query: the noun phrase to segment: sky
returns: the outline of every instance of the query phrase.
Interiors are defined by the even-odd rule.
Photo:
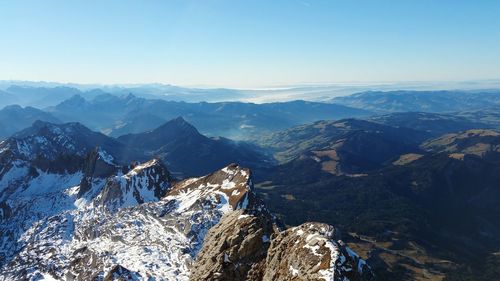
[[[0,0],[0,80],[19,80],[109,84],[122,83],[161,83],[188,86],[250,88],[309,83],[426,81],[454,81],[500,79],[500,0],[327,0],[323,1],[301,0],[164,0],[160,1],[138,0],[76,1]]]

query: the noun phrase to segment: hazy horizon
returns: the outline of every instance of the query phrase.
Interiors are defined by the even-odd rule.
[[[320,84],[314,83],[291,85],[282,85],[274,87],[253,88],[197,87],[186,87],[179,85],[156,83],[130,84],[91,84],[65,83],[41,81],[18,81],[0,80],[0,91],[10,92],[9,86],[15,86],[52,89],[59,87],[66,87],[76,89],[85,97],[88,91],[97,90],[116,95],[127,95],[131,93],[139,97],[194,102],[248,102],[255,103],[284,102],[296,100],[301,100],[319,102],[328,102],[333,98],[371,91],[491,91],[500,92],[500,80],[491,80],[477,81],[446,81],[432,82],[426,81],[363,83],[324,83]],[[26,105],[18,98],[17,103],[21,105]]]

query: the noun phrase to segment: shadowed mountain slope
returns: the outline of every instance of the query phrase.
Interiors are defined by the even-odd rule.
[[[35,121],[39,120],[54,123],[60,123],[60,121],[49,113],[43,111],[32,107],[23,107],[16,105],[11,105],[4,108],[0,110],[0,139],[6,138],[19,131],[26,128],[31,126]]]
[[[222,166],[235,162],[242,163],[250,167],[259,167],[268,163],[267,158],[254,147],[248,144],[236,142],[223,138],[209,138],[199,133],[196,128],[180,117],[167,122],[161,126],[149,132],[126,135],[118,138],[119,141],[128,147],[144,151],[148,155],[161,158],[170,168],[174,172],[179,172],[185,175],[201,175]]]
[[[500,248],[500,207],[500,185],[500,154],[499,149],[500,133],[489,130],[469,130],[464,132],[446,135],[424,142],[415,157],[389,164],[354,177],[350,175],[333,175],[322,169],[322,163],[310,158],[285,163],[271,170],[257,180],[257,188],[272,211],[280,214],[287,224],[296,225],[312,219],[336,225],[350,233],[352,238],[348,243],[375,267],[379,277],[385,280],[414,280],[426,276],[440,279],[463,266],[477,267],[481,259],[493,256]]]

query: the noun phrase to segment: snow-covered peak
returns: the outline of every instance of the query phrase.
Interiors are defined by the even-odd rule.
[[[235,164],[231,164],[218,171],[203,177],[190,179],[181,182],[175,185],[163,200],[176,200],[184,203],[179,205],[178,213],[187,209],[193,204],[202,202],[208,198],[216,198],[220,203],[221,208],[225,211],[240,209],[258,209],[263,208],[262,204],[256,197],[253,191],[253,185],[250,171]]]
[[[255,261],[262,266],[267,255],[264,275],[275,269],[285,273],[282,280],[289,280],[295,273],[306,274],[294,261],[305,262],[322,261],[313,275],[328,280],[372,280],[368,279],[340,279],[336,277],[347,277],[358,269],[353,264],[357,256],[349,254],[344,246],[333,238],[334,232],[331,227],[324,225],[304,226],[278,233],[275,221],[252,190],[251,172],[234,164],[203,177],[190,179],[173,184],[168,172],[159,160],[153,160],[127,167],[117,167],[105,161],[111,161],[103,151],[96,149],[87,158],[88,165],[80,172],[63,176],[44,173],[34,178],[26,174],[21,178],[29,190],[38,190],[48,182],[52,184],[51,192],[37,193],[33,196],[17,196],[0,203],[0,232],[9,237],[0,241],[0,280],[41,280],[51,278],[55,280],[194,280],[193,267],[206,241],[236,250],[221,252],[221,247],[214,247],[216,256],[211,256],[211,248],[203,252],[207,262],[220,257],[220,265],[225,268],[228,262],[240,270],[252,267]],[[210,239],[205,239],[212,228]],[[254,280],[281,280],[264,278]],[[82,193],[83,182],[87,186]],[[364,271],[364,263],[358,263]],[[245,262],[245,268],[239,261]],[[0,184],[6,179],[0,179]]]
[[[69,126],[62,128],[57,125],[39,121],[36,121],[32,127],[21,132],[4,142],[5,147],[11,150],[14,155],[25,159],[32,160],[37,157],[41,156],[47,159],[53,159],[64,151],[68,154],[84,155],[85,151],[83,148],[78,148],[71,134],[65,133],[68,131],[73,131],[73,129]]]
[[[102,206],[109,210],[116,210],[120,208],[130,207],[147,202],[157,201],[164,196],[171,185],[171,177],[167,170],[159,160],[154,159],[147,162],[138,164],[125,174],[121,174],[108,178],[104,188],[94,201],[94,206]]]
[[[40,121],[36,121],[32,126],[12,136],[0,144],[0,153],[5,153],[9,152],[15,158],[26,160],[42,159],[51,161],[65,155],[72,157],[82,157],[92,150],[96,147],[101,147],[103,160],[108,160],[116,158],[115,154],[123,150],[122,146],[119,142],[100,133],[94,132],[79,123],[56,124]]]

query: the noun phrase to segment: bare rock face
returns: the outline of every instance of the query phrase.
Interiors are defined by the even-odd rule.
[[[207,280],[226,281],[224,280],[266,281],[283,280],[370,281],[374,280],[374,275],[364,261],[340,241],[335,229],[331,226],[319,223],[307,223],[281,232],[275,219],[250,189],[251,183],[247,174],[249,171],[239,169],[235,166],[229,166],[202,179],[193,179],[179,184],[171,190],[168,194],[188,194],[192,188],[202,186],[204,192],[224,194],[232,210],[224,214],[216,225],[210,228],[203,241],[203,245],[190,269],[190,280],[196,281]],[[235,184],[224,184],[228,181]],[[216,181],[220,184],[211,184]]]
[[[374,275],[364,261],[338,239],[333,227],[325,224],[317,223],[308,223],[280,232],[271,216],[246,214],[240,210],[231,212],[223,216],[219,223],[211,229],[205,238],[203,246],[191,271],[190,280],[198,281],[205,280],[229,280],[264,281],[286,280],[367,281],[374,280]]]
[[[267,254],[267,250],[270,244],[270,236],[277,231],[269,216],[262,213],[253,215],[251,214],[245,214],[244,210],[238,210],[229,213],[223,216],[218,224],[211,228],[205,238],[203,247],[197,257],[197,260],[192,270],[191,280],[261,280],[262,276],[262,265],[264,264]]]
[[[369,268],[354,252],[345,246],[342,242],[337,240],[335,229],[331,226],[319,223],[306,223],[304,224],[284,231],[273,237],[266,261],[265,272],[263,279],[267,281],[292,280],[352,280],[374,280],[374,277]]]
[[[105,152],[98,147],[88,153],[83,164],[83,175],[82,179],[80,183],[80,187],[77,195],[79,199],[84,196],[92,187],[92,182],[96,179],[101,178],[106,178],[116,173],[119,167],[112,162],[113,158]]]

